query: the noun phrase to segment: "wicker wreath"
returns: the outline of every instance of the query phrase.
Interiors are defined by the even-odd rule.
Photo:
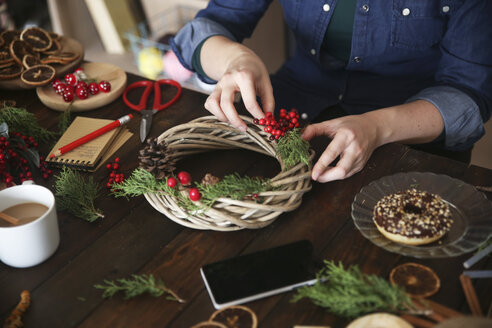
[[[311,189],[311,165],[314,154],[313,150],[309,149],[309,166],[303,163],[299,163],[287,170],[284,170],[284,164],[276,151],[276,142],[268,141],[268,134],[259,126],[253,123],[252,118],[240,116],[247,125],[247,132],[242,132],[227,124],[219,121],[214,116],[206,116],[194,120],[188,123],[179,125],[169,129],[158,137],[158,142],[165,141],[174,158],[178,161],[184,157],[213,150],[221,150],[242,148],[260,153],[276,158],[282,169],[280,173],[271,179],[271,183],[275,190],[265,191],[258,194],[261,198],[261,202],[223,198],[217,199],[213,206],[204,210],[191,213],[179,207],[175,199],[167,193],[146,193],[145,197],[154,208],[172,220],[186,227],[205,230],[231,231],[243,229],[256,229],[264,227],[271,223],[282,213],[294,210],[300,206],[303,194]]]

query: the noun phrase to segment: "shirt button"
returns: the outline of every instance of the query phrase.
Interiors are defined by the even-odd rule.
[[[366,3],[365,5],[363,5],[361,9],[362,9],[363,12],[367,13],[369,11],[369,7]]]
[[[353,58],[353,60],[355,63],[359,63],[361,60],[361,58],[357,56]]]
[[[408,16],[410,13],[410,9],[408,8],[404,8],[402,11],[402,15],[404,16]]]
[[[449,12],[450,8],[449,6],[443,6],[442,9],[443,12],[445,13]]]
[[[324,4],[323,7],[323,11],[328,12],[330,9],[330,5],[328,4]]]
[[[312,48],[310,52],[313,56],[316,55],[316,51],[313,47],[313,50]]]

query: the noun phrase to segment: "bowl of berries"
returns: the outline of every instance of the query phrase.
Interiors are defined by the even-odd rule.
[[[92,110],[101,107],[110,103],[119,97],[123,92],[126,86],[127,77],[125,71],[117,66],[110,64],[89,62],[91,63],[84,63],[72,72],[67,73],[64,77],[55,79],[48,85],[37,88],[37,94],[42,103],[49,108],[59,111],[66,111],[70,106],[70,110],[74,112],[80,112]]]

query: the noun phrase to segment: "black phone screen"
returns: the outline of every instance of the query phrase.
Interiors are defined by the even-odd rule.
[[[270,291],[297,284],[314,278],[314,274],[311,269],[313,244],[306,240],[297,242],[224,260],[202,266],[202,274],[213,300],[215,299],[214,305],[230,303],[235,300],[243,299]]]

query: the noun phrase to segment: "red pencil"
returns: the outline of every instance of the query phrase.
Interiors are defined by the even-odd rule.
[[[62,155],[73,149],[86,143],[107,132],[128,122],[133,118],[133,114],[129,114],[122,117],[110,123],[109,124],[94,131],[85,136],[78,139],[62,147],[61,147],[50,155],[50,158],[57,157]]]

